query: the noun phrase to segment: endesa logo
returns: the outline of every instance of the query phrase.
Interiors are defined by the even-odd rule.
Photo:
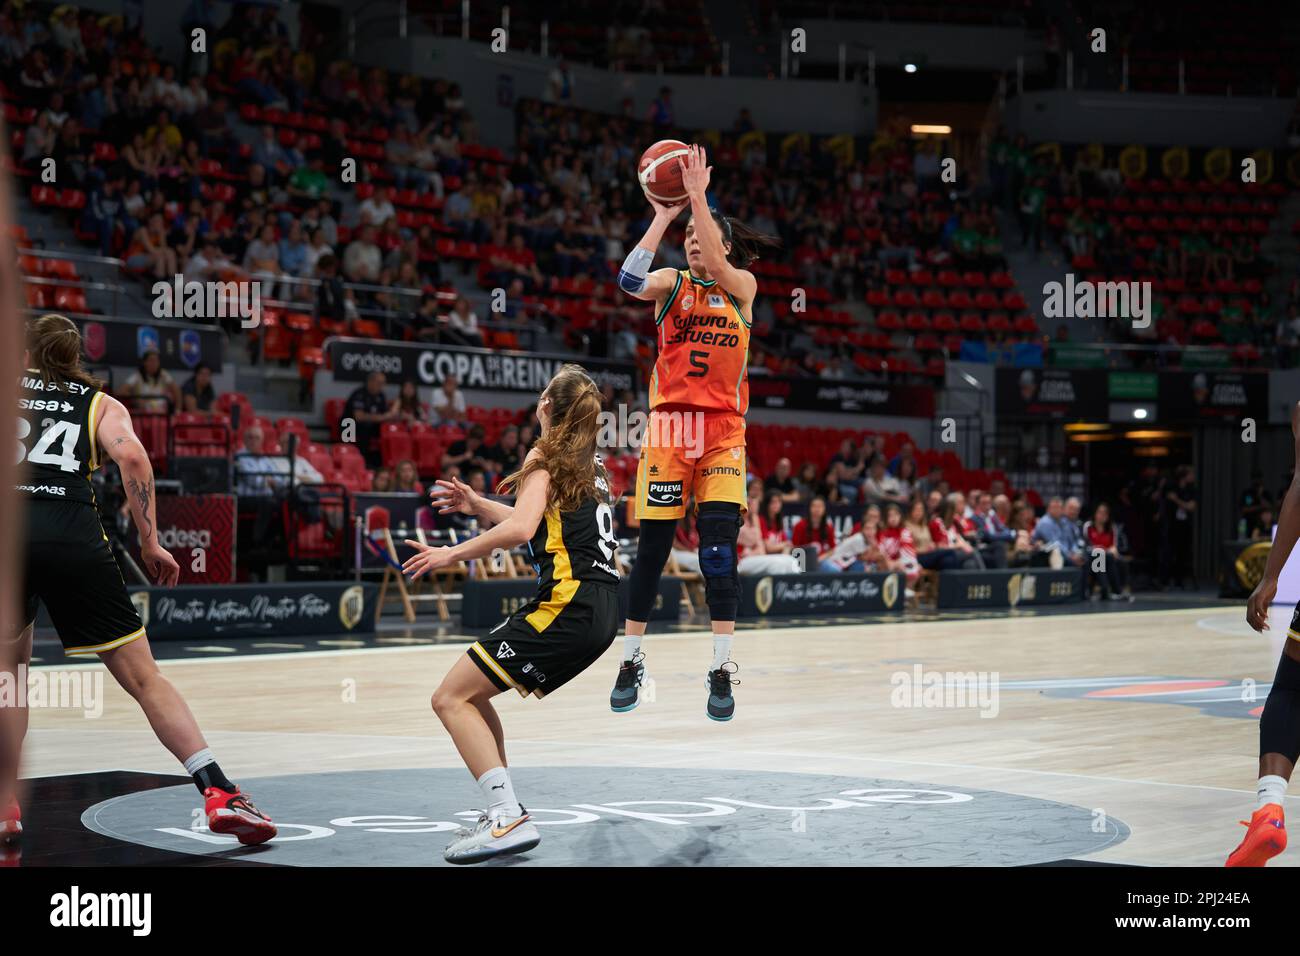
[[[159,542],[163,548],[170,550],[197,547],[208,548],[211,544],[211,532],[208,528],[196,529],[184,529],[173,526],[159,531]]]
[[[340,358],[340,364],[345,371],[360,371],[368,374],[375,371],[380,371],[387,375],[400,376],[402,372],[402,358],[397,355],[388,355],[370,351],[363,352],[345,351]]]

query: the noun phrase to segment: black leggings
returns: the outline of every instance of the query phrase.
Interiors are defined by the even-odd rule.
[[[647,622],[657,594],[660,578],[671,551],[677,522],[677,518],[667,519],[653,519],[641,521],[635,564],[630,575],[628,613],[629,620],[643,623]]]

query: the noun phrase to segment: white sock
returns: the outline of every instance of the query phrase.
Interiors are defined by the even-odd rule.
[[[1286,779],[1278,775],[1266,775],[1259,778],[1257,789],[1257,809],[1261,808],[1267,804],[1276,804],[1283,807],[1288,784]]]
[[[624,648],[623,661],[631,661],[640,650],[643,635],[626,634],[624,641]]]
[[[733,634],[725,634],[713,633],[714,657],[711,670],[718,670],[726,662],[730,660]]]
[[[505,767],[496,767],[483,774],[477,781],[487,803],[487,814],[492,820],[522,816],[522,808],[516,799],[508,771]]]
[[[183,762],[186,773],[192,776],[200,770],[216,762],[215,758],[210,748],[205,748],[192,755]]]

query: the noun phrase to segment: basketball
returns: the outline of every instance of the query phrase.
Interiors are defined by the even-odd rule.
[[[689,151],[687,144],[676,140],[660,140],[645,150],[638,163],[638,180],[646,195],[657,201],[673,204],[683,201],[687,196],[683,182],[681,161],[684,161]]]

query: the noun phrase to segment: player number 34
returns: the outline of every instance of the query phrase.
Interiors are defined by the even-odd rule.
[[[67,421],[49,420],[29,453],[24,442],[31,432],[31,423],[19,416],[17,423],[18,431],[18,452],[17,463],[21,464],[25,459],[35,464],[58,466],[64,472],[78,472],[81,463],[73,454],[82,429],[79,424]],[[58,454],[51,452],[57,441],[61,446]]]

